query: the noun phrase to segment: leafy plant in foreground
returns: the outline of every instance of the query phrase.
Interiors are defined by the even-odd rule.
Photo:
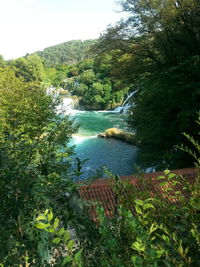
[[[62,225],[58,218],[54,218],[53,214],[51,210],[46,210],[44,213],[39,215],[35,220],[35,227],[44,231],[49,235],[50,239],[48,245],[49,249],[51,250],[51,254],[49,258],[48,257],[44,263],[43,261],[43,266],[69,266],[76,267],[81,266],[81,255],[82,249],[79,249],[77,242],[72,239],[71,240],[71,236],[70,231],[66,230]],[[53,238],[50,237],[52,236]]]

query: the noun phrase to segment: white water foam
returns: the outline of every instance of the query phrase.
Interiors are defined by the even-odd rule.
[[[88,139],[97,138],[97,135],[91,136],[85,136],[73,135],[72,138],[71,142],[73,145],[77,145],[82,143]]]
[[[101,113],[113,113],[113,110],[99,110],[97,111],[94,112]]]
[[[82,111],[74,109],[74,101],[73,99],[68,97],[64,97],[62,100],[60,105],[58,106],[57,111],[60,113],[67,115],[75,115],[80,113],[84,113],[87,111]]]
[[[132,106],[133,108],[134,103],[129,104],[131,103],[129,103],[129,99],[133,96],[139,91],[137,90],[134,91],[130,94],[128,95],[126,99],[122,105],[123,106],[120,106],[114,109],[116,110],[112,111],[115,113],[120,113],[124,114],[128,113],[128,111]]]

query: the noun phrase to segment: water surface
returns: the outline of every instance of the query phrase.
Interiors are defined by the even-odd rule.
[[[130,130],[126,122],[127,115],[125,114],[114,113],[110,112],[94,111],[78,112],[77,110],[76,114],[71,115],[72,118],[75,118],[75,122],[80,125],[79,131],[73,138],[70,145],[75,145],[76,156],[82,160],[89,159],[84,165],[83,169],[81,169],[85,172],[84,179],[91,175],[104,166],[106,166],[111,170],[113,174],[124,175],[129,175],[134,173],[135,162],[137,150],[137,147],[126,143],[119,140],[111,139],[106,139],[98,138],[97,134],[102,132],[109,128],[116,127],[127,131]],[[99,170],[99,175],[103,175]]]

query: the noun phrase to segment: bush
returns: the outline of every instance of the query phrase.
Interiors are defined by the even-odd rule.
[[[54,111],[58,103],[52,96],[46,94],[46,90],[39,83],[31,82],[27,83],[21,78],[17,78],[11,69],[5,69],[0,74],[0,118],[1,122],[0,127],[0,196],[1,200],[0,213],[0,265],[6,266],[22,266],[34,264],[40,266],[43,255],[38,244],[42,241],[48,246],[48,240],[45,235],[37,234],[32,225],[33,217],[37,210],[39,211],[50,206],[55,210],[55,215],[63,219],[64,225],[74,216],[70,212],[70,206],[74,205],[72,200],[68,201],[64,193],[70,190],[70,196],[75,200],[74,188],[76,187],[71,181],[69,155],[73,153],[66,145],[75,129],[67,117],[61,117]],[[62,205],[68,206],[65,211]]]

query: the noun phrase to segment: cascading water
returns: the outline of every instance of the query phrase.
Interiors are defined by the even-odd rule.
[[[106,129],[114,127],[127,131],[129,130],[128,126],[126,122],[126,115],[111,111],[81,111],[73,109],[74,103],[72,98],[65,97],[62,99],[62,103],[59,108],[59,113],[69,115],[73,120],[80,125],[78,133],[74,134],[69,144],[71,146],[75,146],[74,151],[77,157],[82,161],[89,159],[84,165],[82,169],[83,173],[84,173],[81,177],[81,179],[85,179],[94,174],[96,170],[100,170],[102,166],[106,165],[114,174],[123,175],[128,175],[134,173],[134,165],[135,159],[137,152],[137,147],[123,142],[118,140],[112,139],[103,139],[97,137],[98,133],[104,132]],[[104,177],[104,172],[102,172],[98,177]],[[125,107],[128,103],[127,99],[124,103]],[[128,97],[130,98],[133,93]]]
[[[138,90],[136,90],[134,91],[128,95],[128,96],[122,105],[122,106],[117,107],[114,111],[114,112],[118,113],[127,114],[129,109],[135,104],[133,103],[129,103],[130,98],[131,98],[136,94]]]
[[[70,114],[72,111],[74,107],[74,103],[72,98],[63,98],[62,100],[61,107],[64,113],[66,114]]]
[[[74,100],[72,98],[68,97],[63,97],[60,104],[57,109],[58,112],[66,115],[73,115],[79,113],[83,113],[86,111],[82,111],[74,109],[75,105],[76,105]]]

